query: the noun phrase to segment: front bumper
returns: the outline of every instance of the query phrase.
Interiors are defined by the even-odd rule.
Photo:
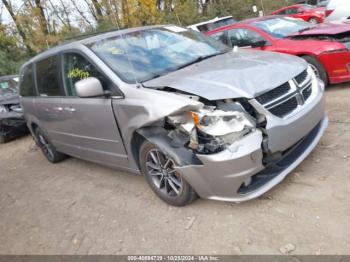
[[[0,136],[4,137],[5,138],[13,138],[21,134],[28,132],[27,126],[23,114],[14,112],[10,112],[6,113],[0,114]]]
[[[263,154],[261,149],[262,133],[258,130],[238,142],[234,143],[230,148],[220,153],[213,155],[199,155],[198,157],[204,164],[200,166],[192,166],[178,167],[177,170],[195,190],[201,198],[224,201],[237,202],[247,201],[259,197],[279,183],[309,155],[316,146],[321,138],[328,124],[328,118],[325,116],[312,131],[284,155],[278,162],[273,165],[266,167],[262,164]],[[250,180],[249,187],[243,184]]]
[[[279,183],[309,155],[316,146],[328,125],[328,119],[325,113],[324,104],[323,89],[320,83],[314,81],[314,91],[312,97],[304,106],[300,112],[287,119],[268,118],[268,125],[266,130],[269,140],[269,148],[271,153],[279,152],[283,155],[274,162],[264,165],[264,159],[262,147],[263,141],[263,133],[258,129],[233,144],[225,150],[217,154],[209,155],[196,155],[203,165],[180,166],[176,169],[194,189],[201,198],[224,201],[241,202],[250,200],[260,196],[272,188]]]
[[[348,82],[350,81],[350,52],[348,51],[346,52],[322,54],[318,57],[318,58],[326,70],[329,78],[329,82],[332,84],[337,84],[341,83]]]

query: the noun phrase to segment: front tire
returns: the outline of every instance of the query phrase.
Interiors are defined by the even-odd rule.
[[[58,163],[64,160],[67,156],[57,151],[55,148],[49,141],[43,132],[40,128],[36,128],[34,132],[37,144],[49,162],[54,163]]]
[[[145,141],[140,148],[139,157],[141,171],[144,175],[147,182],[155,194],[161,199],[167,203],[174,206],[184,206],[195,200],[197,196],[194,190],[174,168],[175,164],[174,160],[152,144],[152,143]]]
[[[315,58],[311,56],[303,56],[302,58],[309,64],[315,73],[317,77],[321,79],[325,84],[326,86],[328,83],[328,76],[326,71],[321,63]]]

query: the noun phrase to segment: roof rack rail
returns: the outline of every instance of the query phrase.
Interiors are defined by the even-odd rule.
[[[115,28],[110,28],[110,29],[102,31],[98,31],[86,33],[84,33],[74,36],[68,37],[64,39],[63,43],[70,42],[76,40],[81,40],[94,36],[101,34],[110,32],[117,31],[124,29],[125,28],[119,28],[121,29]]]

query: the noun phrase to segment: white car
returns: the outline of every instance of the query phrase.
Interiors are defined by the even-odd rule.
[[[211,20],[210,20],[196,24],[191,25],[187,27],[187,28],[204,33],[215,29],[219,27],[232,24],[236,22],[236,20],[231,16],[227,16],[225,17],[220,17],[222,18],[217,17]]]
[[[326,8],[326,22],[339,21],[343,21],[349,19],[350,19],[350,1],[348,0],[330,0]]]

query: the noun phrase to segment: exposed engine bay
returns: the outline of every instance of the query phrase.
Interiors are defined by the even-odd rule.
[[[331,41],[340,42],[344,44],[349,50],[350,48],[350,32],[348,32],[344,33],[331,35],[329,34],[311,35],[296,35],[291,37],[292,39],[297,40],[312,40]]]
[[[169,131],[168,135],[174,142],[177,146],[184,146],[199,154],[214,154],[222,151],[235,142],[253,131],[260,125],[257,122],[257,113],[251,108],[247,102],[230,99],[215,101],[206,101],[196,96],[178,94],[201,102],[204,104],[203,108],[197,111],[184,112],[166,117],[164,127]],[[246,108],[242,105],[245,104]]]

